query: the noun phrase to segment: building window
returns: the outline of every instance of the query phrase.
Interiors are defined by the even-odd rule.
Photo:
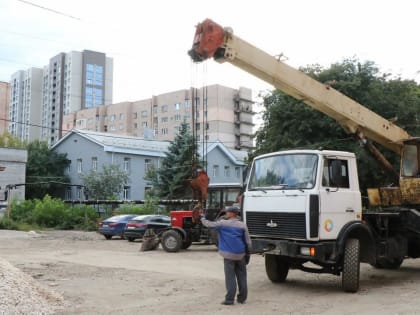
[[[153,163],[152,159],[145,159],[145,173],[147,173],[151,167],[152,167]]]
[[[72,169],[71,165],[71,161],[70,161],[67,167],[67,175],[69,175],[70,174]]]
[[[176,121],[180,121],[181,119],[181,115],[180,114],[176,114],[174,117],[175,122]]]
[[[155,105],[153,107],[153,113],[157,113],[158,111],[158,107],[159,106]]]
[[[235,174],[236,178],[240,178],[240,167],[235,167]]]
[[[125,116],[124,113],[120,113],[119,118],[121,120],[123,120]]]
[[[97,162],[97,157],[92,157],[92,163],[91,167],[92,171],[95,171],[96,173],[97,169],[97,164],[98,160]]]
[[[86,67],[86,84],[99,86],[103,86],[104,78],[103,74],[104,76],[103,66],[98,65],[94,64],[87,64]]]
[[[163,113],[168,111],[168,106],[166,105],[162,105],[161,108],[161,112]]]
[[[124,158],[123,165],[123,170],[127,172],[130,171],[130,158]]]
[[[230,166],[225,166],[224,169],[224,176],[226,177],[230,177]]]
[[[147,127],[147,122],[142,122],[142,127]]]
[[[162,117],[161,120],[162,123],[167,123],[168,121],[168,117]]]
[[[123,193],[123,200],[130,200],[131,198],[130,190],[130,186],[124,186]]]
[[[77,159],[77,173],[80,173],[78,174],[82,173],[83,169],[82,164],[82,159]]]
[[[133,115],[133,119],[137,119],[137,112],[134,112]],[[147,111],[146,114],[147,116]]]
[[[77,187],[76,194],[78,195],[76,196],[78,200],[81,200],[82,198],[82,189],[81,187]]]
[[[137,129],[138,128],[138,124],[136,123],[134,123],[133,126],[134,129]]]
[[[141,113],[141,117],[145,118],[148,116],[147,113],[148,115],[147,111],[142,111]]]
[[[185,108],[190,108],[190,100],[189,99],[185,99],[185,103],[184,104]]]
[[[174,106],[174,110],[180,110],[180,108],[181,104],[179,103],[175,103]]]
[[[213,165],[212,173],[212,177],[216,177],[219,176],[219,166],[217,165]]]
[[[65,196],[66,200],[71,200],[72,198],[72,189],[71,187],[67,187],[66,190],[66,194]]]
[[[161,134],[164,135],[168,134],[168,128],[162,128],[161,130]]]

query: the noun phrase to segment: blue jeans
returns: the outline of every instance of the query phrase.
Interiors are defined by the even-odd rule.
[[[225,297],[225,301],[229,303],[233,303],[235,299],[236,289],[238,285],[239,293],[237,298],[239,302],[244,302],[247,298],[247,273],[245,260],[244,258],[241,260],[236,260],[224,259],[225,284],[227,292]]]

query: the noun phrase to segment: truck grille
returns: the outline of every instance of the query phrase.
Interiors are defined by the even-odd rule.
[[[305,213],[291,213],[261,212],[246,212],[246,221],[250,235],[279,238],[287,238],[306,239],[306,230]]]

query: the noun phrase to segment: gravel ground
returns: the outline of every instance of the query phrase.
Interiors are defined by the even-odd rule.
[[[35,314],[53,314],[58,310],[65,306],[64,299],[61,295],[48,288],[44,287],[32,277],[15,267],[4,259],[0,258],[0,314],[20,314],[24,315]],[[14,237],[23,238],[33,238],[39,236],[34,232],[22,232],[8,231],[1,234],[2,238]]]

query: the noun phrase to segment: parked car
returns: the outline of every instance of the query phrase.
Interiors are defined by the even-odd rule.
[[[153,229],[154,232],[157,233],[171,226],[171,221],[170,217],[163,215],[141,215],[135,217],[128,221],[124,231],[125,238],[129,241],[134,241],[135,239],[142,238],[144,234],[147,229]]]
[[[104,220],[99,223],[98,232],[103,235],[108,240],[112,238],[114,236],[120,236],[122,239],[124,236],[124,230],[126,225],[128,221],[137,216],[138,215],[132,214],[125,214],[123,215],[119,215],[113,216]]]

